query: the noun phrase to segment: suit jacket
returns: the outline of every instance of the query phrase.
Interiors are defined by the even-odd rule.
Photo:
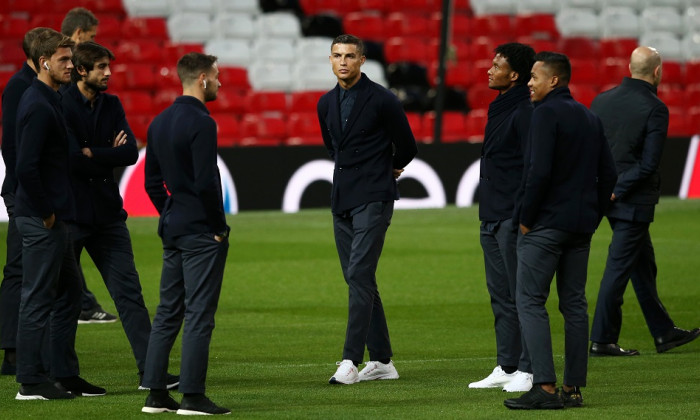
[[[10,78],[2,93],[2,156],[5,164],[6,172],[2,187],[2,195],[15,194],[17,187],[17,181],[15,173],[16,161],[16,152],[17,146],[16,135],[17,111],[20,100],[25,91],[29,88],[32,82],[36,77],[34,70],[25,62],[21,69]]]
[[[490,222],[505,220],[513,217],[516,194],[521,184],[523,173],[523,157],[529,133],[531,117],[533,108],[529,98],[529,88],[525,85],[517,85],[495,99],[489,106],[488,117],[481,154],[480,167],[479,200],[479,220]]]
[[[229,231],[226,223],[222,196],[220,176],[217,165],[217,127],[204,104],[192,96],[180,96],[165,110],[155,118],[148,128],[145,168],[145,188],[151,200],[160,214],[159,235],[164,238],[173,238],[187,234],[208,233],[220,234]]]
[[[344,130],[341,129],[339,105],[339,85],[321,97],[317,105],[318,116],[324,142],[335,163],[331,201],[331,208],[334,213],[339,214],[369,202],[394,200],[399,199],[397,184],[393,174],[393,169],[400,169],[405,167],[417,153],[415,140],[400,102],[392,92],[373,82],[363,73],[357,85],[357,96]]]
[[[610,197],[617,177],[612,156],[605,137],[600,119],[583,105],[573,99],[567,86],[552,90],[541,102],[535,104],[531,122],[529,163],[520,211],[520,223],[531,228],[537,225],[575,233],[593,233],[599,224],[610,201]]]
[[[90,109],[90,104],[80,91],[77,84],[71,84],[65,91],[62,97],[62,102],[71,148],[71,165],[73,177],[73,190],[76,202],[76,222],[84,224],[101,224],[126,219],[127,215],[124,209],[117,182],[114,179],[114,168],[135,164],[138,158],[138,150],[135,138],[127,122],[121,102],[116,96],[105,93],[98,93],[94,103],[94,109]],[[118,147],[113,147],[114,138],[122,129],[126,134],[127,143]],[[93,157],[89,158],[80,151],[85,147],[90,147]]]
[[[74,220],[74,206],[69,171],[69,146],[66,128],[61,106],[59,94],[40,80],[34,79],[31,86],[26,90],[20,101],[17,112],[17,151],[16,174],[18,181],[15,212],[15,216],[29,216],[47,218],[53,213],[57,220]]]
[[[618,180],[614,190],[616,198],[608,211],[609,216],[631,221],[635,220],[649,222],[653,220],[653,207],[658,202],[660,194],[660,181],[659,166],[667,133],[669,118],[668,107],[656,96],[657,88],[645,81],[626,77],[618,87],[602,93],[594,99],[591,108],[601,119],[614,158],[618,173]]]

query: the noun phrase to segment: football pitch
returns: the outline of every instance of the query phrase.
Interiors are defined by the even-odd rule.
[[[389,230],[377,277],[388,320],[400,380],[363,383],[347,386],[327,384],[341,357],[347,314],[347,288],[342,277],[332,235],[332,219],[328,209],[306,210],[293,215],[276,212],[245,212],[228,218],[231,230],[230,248],[212,342],[206,393],[216,403],[232,410],[231,418],[465,419],[526,418],[674,418],[698,418],[700,411],[700,340],[658,355],[630,284],[625,297],[621,346],[640,350],[641,356],[629,358],[590,358],[587,387],[583,389],[584,407],[548,412],[515,412],[503,407],[503,399],[514,397],[498,389],[468,390],[468,383],[485,377],[496,366],[493,320],[484,278],[477,208],[449,208],[433,210],[396,210]],[[79,325],[76,345],[84,378],[107,389],[107,396],[63,401],[14,401],[18,388],[13,377],[0,376],[0,419],[123,419],[150,416],[140,413],[147,392],[138,390],[137,368],[120,323]],[[679,328],[700,327],[700,201],[661,200],[651,230],[659,272],[658,293]],[[157,304],[162,252],[155,219],[135,218],[128,221],[147,308],[153,317]],[[611,234],[606,219],[592,240],[587,290],[591,320]],[[554,284],[548,304],[552,328],[555,359],[560,382],[563,368],[563,327]],[[88,256],[82,256],[87,283],[105,309],[115,314],[115,307]],[[4,266],[7,223],[0,223],[0,263]],[[179,340],[170,356],[171,372],[179,372]]]

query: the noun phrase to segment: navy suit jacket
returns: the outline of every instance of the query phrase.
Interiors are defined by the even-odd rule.
[[[657,88],[645,81],[626,77],[619,86],[596,96],[590,109],[601,118],[608,139],[618,172],[618,181],[614,189],[616,199],[608,211],[608,216],[630,221],[652,222],[654,207],[660,196],[660,181],[659,167],[664,145],[666,140],[669,118],[668,108],[656,95]]]
[[[20,100],[25,91],[29,88],[32,82],[36,77],[34,70],[25,62],[21,69],[12,76],[3,90],[2,97],[2,156],[5,164],[6,172],[2,187],[2,195],[15,194],[17,187],[17,181],[15,173],[17,148],[16,139],[16,134],[17,112]]]
[[[98,93],[92,111],[89,104],[78,88],[77,84],[71,84],[64,92],[62,99],[63,110],[66,121],[71,149],[71,164],[73,176],[73,189],[76,202],[76,222],[84,224],[100,224],[127,219],[117,184],[114,179],[114,168],[135,164],[138,158],[138,150],[135,138],[126,120],[125,113],[118,97],[107,93]],[[114,138],[122,129],[126,134],[127,144],[113,148]],[[80,151],[85,147],[90,148],[93,155],[90,159]]]
[[[520,223],[530,228],[537,225],[575,233],[593,233],[598,226],[610,201],[610,197],[617,178],[613,159],[605,137],[600,119],[583,105],[573,99],[567,86],[552,90],[540,103],[535,103],[530,130],[529,162],[520,209]]]
[[[145,169],[145,188],[151,200],[160,214],[159,233],[163,238],[173,238],[188,234],[208,233],[221,234],[227,231],[222,195],[220,176],[217,165],[217,127],[204,104],[193,96],[179,96],[175,102],[155,118],[148,129]]]
[[[34,79],[31,86],[25,92],[19,104],[17,114],[17,151],[16,174],[19,183],[16,196],[15,215],[48,218],[53,212],[57,220],[74,220],[74,207],[69,170],[69,144],[60,99],[60,94],[38,79]]]
[[[363,73],[357,85],[357,96],[344,130],[341,129],[339,102],[339,85],[321,97],[317,105],[318,116],[324,142],[335,163],[332,189],[331,206],[333,213],[340,214],[366,203],[380,201],[392,201],[399,198],[397,184],[393,174],[393,169],[402,169],[413,159],[417,152],[415,140],[402,107],[396,96],[389,90],[373,82]]]

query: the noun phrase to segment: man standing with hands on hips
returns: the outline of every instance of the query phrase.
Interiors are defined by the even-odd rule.
[[[335,164],[331,201],[336,245],[344,277],[349,289],[349,311],[343,356],[334,375],[328,380],[332,384],[353,384],[360,381],[384,379],[398,379],[398,374],[391,360],[392,352],[384,310],[377,286],[375,274],[384,243],[385,235],[392,218],[394,202],[399,196],[396,179],[417,153],[416,143],[401,104],[393,93],[370,80],[360,69],[365,60],[364,45],[360,39],[351,35],[341,35],[332,40],[330,62],[338,82],[336,87],[321,97],[317,106],[318,116],[324,142]],[[359,374],[357,367],[364,359],[365,345],[369,351],[370,360]]]

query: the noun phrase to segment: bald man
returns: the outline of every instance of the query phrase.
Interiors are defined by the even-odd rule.
[[[658,169],[667,133],[669,114],[668,108],[657,96],[657,88],[662,78],[662,61],[657,49],[642,46],[635,49],[631,55],[629,68],[631,76],[625,77],[619,86],[600,94],[592,103],[591,110],[600,117],[615,160],[618,177],[606,215],[613,231],[608,257],[598,296],[591,335],[590,356],[632,356],[640,354],[637,350],[621,348],[618,344],[621,329],[623,296],[629,280],[631,281],[648,327],[654,339],[657,352],[661,353],[692,341],[700,335],[700,329],[684,330],[676,327],[659,298],[656,285],[657,268],[649,230],[660,194],[660,178]]]

